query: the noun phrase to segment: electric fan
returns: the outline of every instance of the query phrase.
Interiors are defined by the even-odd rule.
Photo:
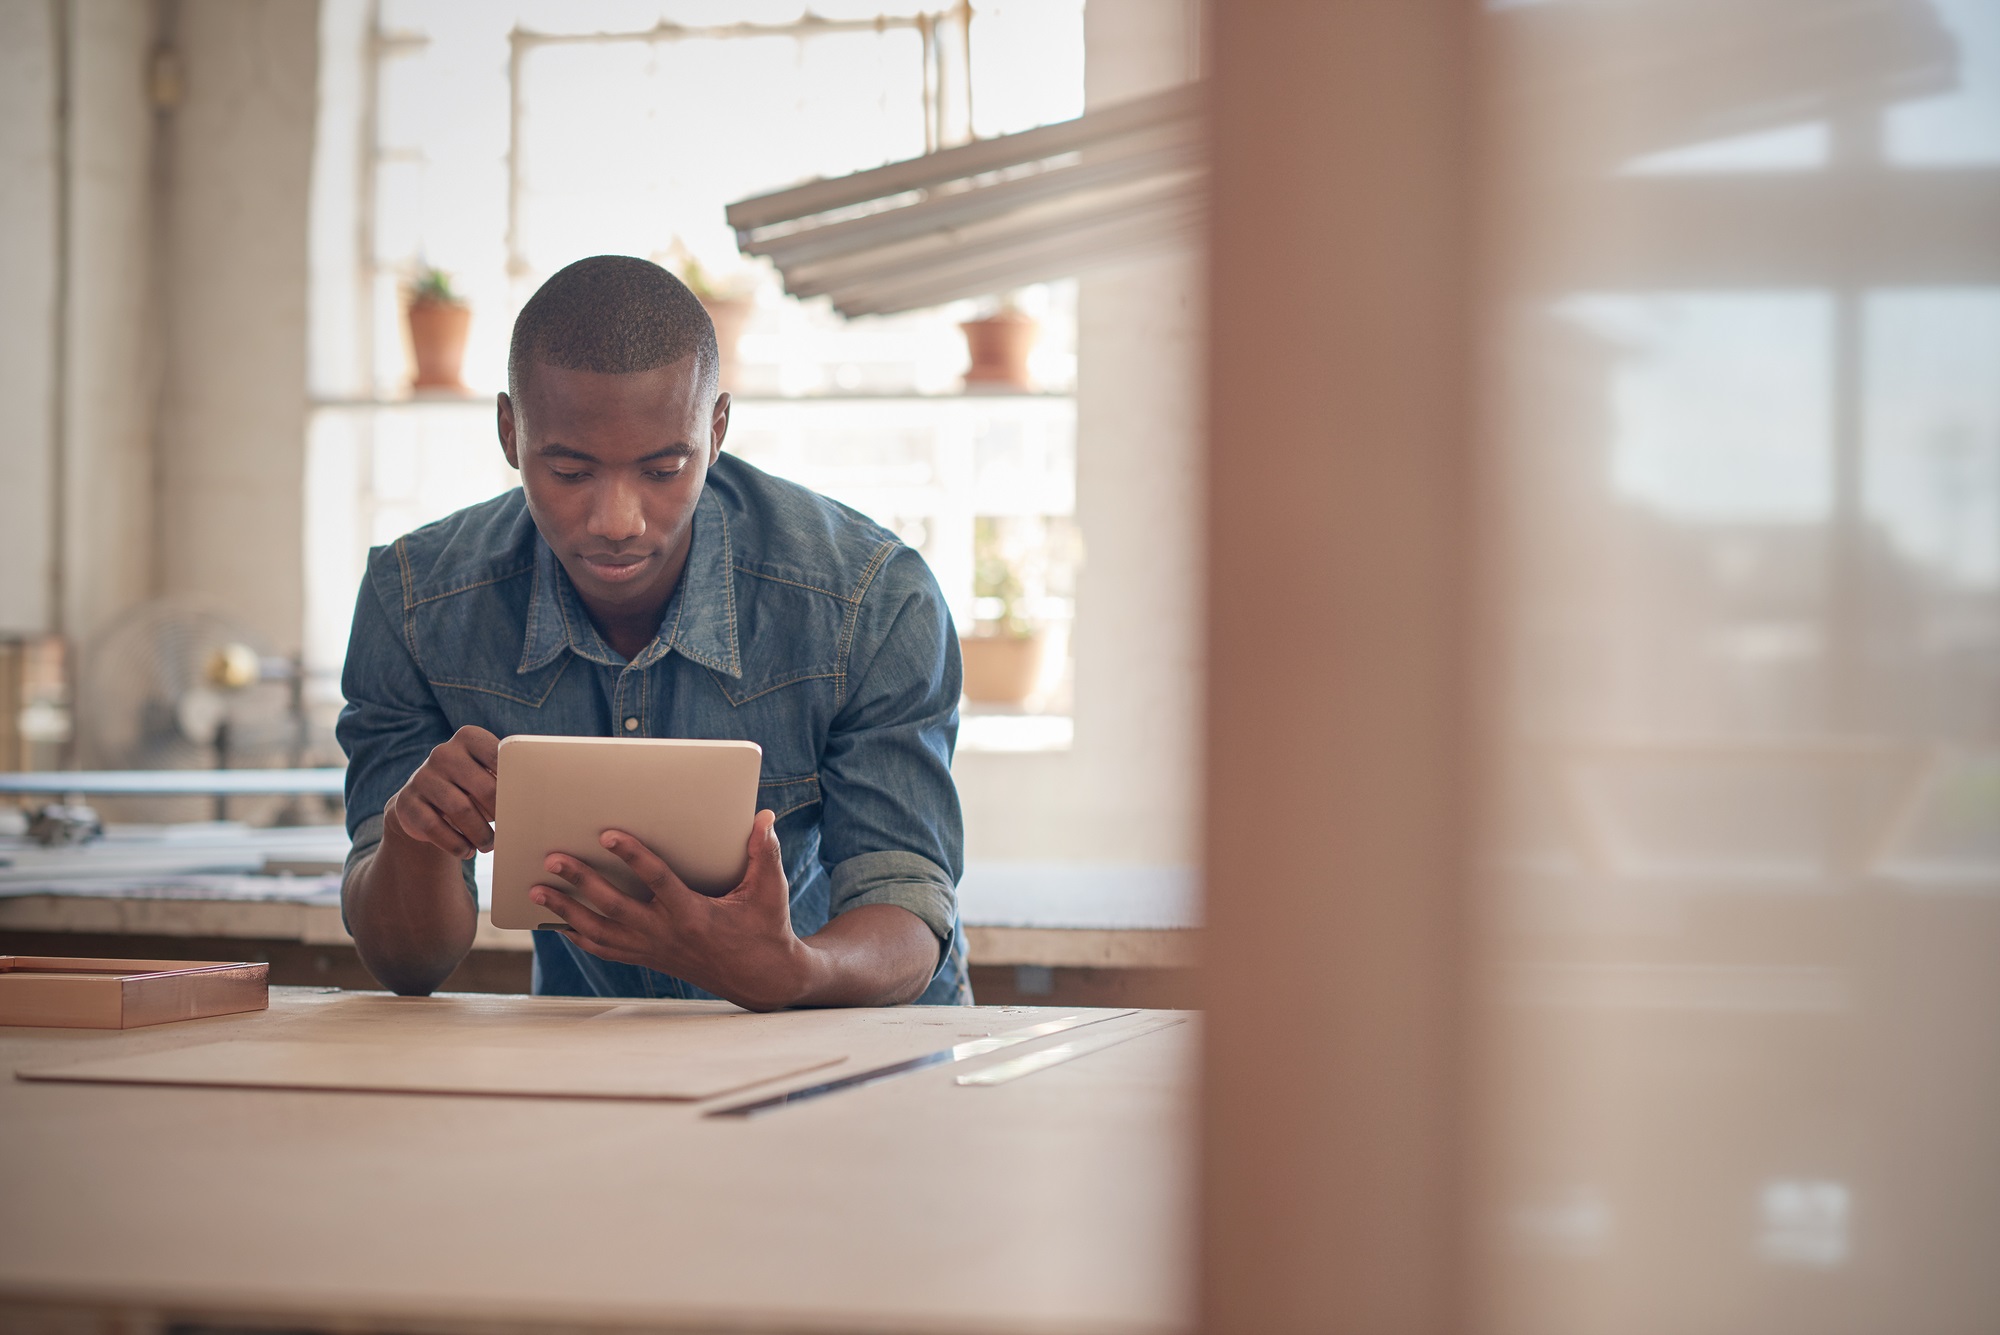
[[[142,604],[112,624],[82,655],[76,716],[79,756],[84,767],[102,769],[174,769],[294,766],[302,762],[306,740],[301,668],[295,660],[272,656],[255,634],[218,611],[170,598]],[[225,805],[217,798],[218,819]]]

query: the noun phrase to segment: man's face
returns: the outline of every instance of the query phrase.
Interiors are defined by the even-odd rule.
[[[530,515],[594,615],[615,618],[656,616],[672,593],[686,560],[695,509],[709,468],[720,453],[729,417],[729,395],[720,393],[712,403],[701,393],[694,356],[646,372],[612,374],[534,365],[518,405],[499,395],[499,431],[508,462],[520,471]]]

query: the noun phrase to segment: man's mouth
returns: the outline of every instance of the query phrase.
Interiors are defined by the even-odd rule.
[[[608,582],[617,583],[628,581],[637,577],[652,559],[650,554],[592,554],[584,553],[580,558],[595,578]]]

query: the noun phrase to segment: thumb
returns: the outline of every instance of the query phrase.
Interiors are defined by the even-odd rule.
[[[788,884],[783,865],[781,843],[775,831],[776,814],[768,809],[756,813],[747,847],[748,865],[743,884],[746,889],[761,897],[774,894],[781,900],[788,902]]]

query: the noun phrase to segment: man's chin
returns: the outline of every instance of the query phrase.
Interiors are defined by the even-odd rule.
[[[607,592],[635,593],[643,589],[658,567],[657,553],[637,560],[617,563],[595,561],[587,557],[577,557],[572,568],[573,576],[580,572],[589,583]]]
[[[660,563],[657,557],[651,557],[631,567],[606,571],[600,566],[579,557],[565,563],[572,582],[594,608],[605,609],[648,610],[648,604],[661,604],[672,590],[661,588],[658,578]]]

